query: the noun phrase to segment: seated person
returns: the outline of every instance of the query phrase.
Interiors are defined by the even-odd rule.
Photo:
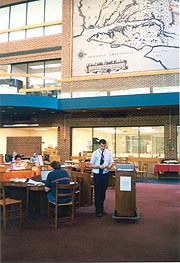
[[[47,193],[47,197],[49,201],[55,202],[56,196],[56,182],[58,182],[60,184],[68,184],[70,183],[70,179],[68,174],[65,170],[61,168],[61,166],[60,162],[56,161],[54,161],[50,163],[50,164],[53,169],[51,172],[50,171],[45,182],[45,190]],[[58,201],[59,203],[63,203],[71,201],[71,197],[67,197],[65,198],[60,198]],[[63,190],[66,191],[71,191],[71,189],[67,189],[69,190]]]
[[[15,158],[15,157],[17,154],[17,152],[13,151],[12,156],[12,162],[14,162]]]
[[[34,152],[32,157],[30,159],[31,164],[32,163],[36,163],[38,159],[38,156],[36,152]]]
[[[22,156],[17,154],[14,158],[14,162],[12,162],[10,166],[10,170],[19,170],[26,169],[27,165],[28,164],[24,161],[22,161],[21,157]]]

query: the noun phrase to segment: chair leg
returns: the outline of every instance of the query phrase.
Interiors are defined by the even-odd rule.
[[[73,204],[72,209],[72,224],[74,224],[75,210],[75,206]]]
[[[59,227],[58,226],[58,206],[56,206],[55,209],[55,228]]]
[[[4,228],[6,228],[6,207],[4,205],[3,210],[3,220]]]
[[[48,221],[50,224],[50,205],[48,201]]]
[[[20,203],[20,223],[22,226],[22,200]]]

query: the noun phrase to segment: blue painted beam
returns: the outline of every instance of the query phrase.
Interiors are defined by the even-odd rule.
[[[8,94],[3,94],[1,95],[0,96],[0,106],[15,107],[26,107],[39,108],[52,109],[57,110],[58,108],[58,101],[56,98],[44,96],[38,96],[24,95]]]
[[[101,97],[81,98],[59,99],[59,108],[60,110],[81,109],[103,109],[113,108],[140,107],[163,106],[179,105],[180,101],[179,99],[179,95],[180,93],[158,93],[154,94],[141,94],[133,95],[115,96]]]
[[[0,106],[15,107],[26,107],[52,109],[61,111],[66,110],[71,110],[78,109],[76,110],[85,109],[98,109],[121,108],[140,107],[163,106],[176,106],[180,104],[180,93],[176,92],[177,93],[168,93],[144,94],[117,96],[105,96],[101,97],[81,98],[76,98],[58,99],[51,97],[44,96],[16,95],[12,94],[8,95],[4,94],[0,95]]]

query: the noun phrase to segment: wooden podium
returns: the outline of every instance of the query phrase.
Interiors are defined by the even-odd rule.
[[[136,207],[136,177],[135,168],[133,164],[119,164],[116,166],[116,170],[115,175],[116,175],[115,182],[115,209],[113,217],[115,219],[131,219],[135,220],[139,218],[138,211]]]

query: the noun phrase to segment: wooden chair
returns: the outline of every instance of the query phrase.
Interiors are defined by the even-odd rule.
[[[82,173],[80,172],[72,171],[71,176],[71,182],[74,182],[76,184],[75,195],[75,208],[79,208],[80,207],[81,195],[81,189]]]
[[[10,220],[19,218],[20,222],[21,225],[22,223],[22,200],[18,200],[6,197],[5,193],[5,189],[6,183],[0,182],[0,206],[1,206],[3,211],[1,215],[2,215],[3,223],[5,229],[7,221],[8,220]]]
[[[60,207],[70,207],[69,211],[71,212],[71,220],[72,224],[74,224],[75,212],[75,193],[77,185],[76,183],[64,184],[59,184],[57,181],[56,184],[56,198],[55,202],[49,201],[48,199],[48,220],[50,224],[50,219],[51,217],[55,217],[55,228],[59,227],[58,226],[58,214],[59,216],[58,209]],[[61,198],[65,198],[67,197],[71,197],[71,201],[63,203],[58,203],[58,199]],[[66,193],[62,193],[62,191],[66,190],[67,192]],[[72,191],[68,192],[70,190]]]
[[[137,169],[136,168],[137,177],[140,177],[138,178],[143,179],[145,177],[147,180],[148,170],[148,164],[144,164],[143,163],[142,168],[141,170]]]

